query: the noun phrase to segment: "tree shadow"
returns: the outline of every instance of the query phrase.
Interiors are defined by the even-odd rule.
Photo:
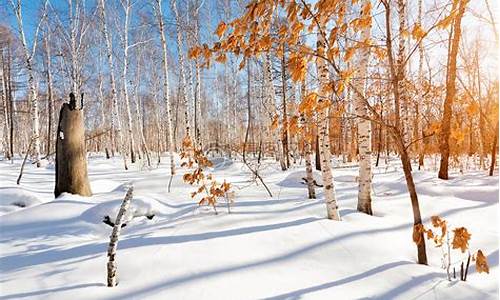
[[[414,263],[406,261],[398,261],[379,266],[371,269],[367,271],[350,276],[334,281],[310,287],[297,290],[283,294],[271,297],[265,298],[263,299],[270,300],[283,300],[298,299],[303,295],[321,290],[326,289],[345,284],[355,281],[364,279],[365,278],[385,271],[389,269],[395,268],[404,265],[409,265]]]
[[[127,293],[127,296],[134,295],[132,296],[139,299],[148,293],[155,293],[161,290],[188,283],[194,281],[203,280],[209,277],[217,276],[222,274],[234,272],[242,270],[255,268],[271,264],[274,264],[289,260],[301,255],[356,236],[378,233],[395,231],[403,229],[409,229],[413,227],[413,223],[407,223],[392,227],[359,231],[347,233],[339,236],[314,243],[307,246],[296,249],[284,254],[244,264],[233,265],[206,271],[195,274],[189,274],[158,283],[152,284],[146,287]],[[441,214],[444,216],[464,210],[479,208],[492,205],[491,203],[485,203],[472,207],[452,209]],[[425,281],[442,275],[441,273],[433,272],[425,275],[421,280]],[[393,291],[393,294],[401,293],[403,289]],[[119,299],[119,296],[111,299]],[[162,243],[159,239],[157,242]],[[155,240],[158,238],[152,238]]]
[[[106,285],[102,283],[88,283],[86,284],[79,284],[71,286],[67,286],[63,287],[47,289],[43,290],[39,290],[31,292],[19,293],[12,294],[0,296],[0,300],[14,299],[25,298],[29,298],[34,299],[32,298],[40,297],[46,294],[51,294],[59,292],[71,290],[75,289],[79,289],[93,287],[103,287]]]
[[[375,295],[370,299],[381,299],[379,300],[388,299],[395,299],[396,297],[409,290],[423,284],[425,282],[435,279],[439,279],[439,282],[447,282],[446,276],[444,273],[433,272],[422,275],[414,277],[404,283],[399,285],[394,288],[387,291],[381,294]]]
[[[273,230],[278,230],[283,228],[297,226],[322,220],[322,218],[317,218],[309,217],[292,221],[272,224],[237,228],[220,231],[216,231],[185,235],[150,237],[139,236],[125,239],[119,242],[119,249],[125,249],[162,244],[162,245],[177,244],[214,239],[232,236],[248,234]],[[0,271],[5,272],[19,269],[24,267],[54,262],[102,253],[104,256],[107,244],[103,242],[82,245],[67,249],[52,249],[35,253],[17,254],[0,258]]]

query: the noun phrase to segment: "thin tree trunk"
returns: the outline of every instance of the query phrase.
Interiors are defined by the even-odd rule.
[[[399,25],[398,55],[397,58],[398,80],[400,95],[400,106],[401,108],[400,113],[402,118],[401,121],[401,126],[402,134],[404,141],[405,145],[409,144],[410,140],[409,117],[409,96],[407,92],[406,83],[406,64],[404,63],[406,58],[406,47],[407,39],[404,33],[407,29],[406,19],[407,17],[407,5],[406,0],[397,0],[397,6]]]
[[[33,59],[35,55],[36,47],[36,43],[40,26],[46,15],[48,0],[45,1],[43,14],[37,26],[33,40],[33,46],[31,52],[29,51],[25,36],[23,24],[23,20],[20,0],[16,4],[11,0],[11,4],[14,10],[16,17],[23,50],[24,58],[27,70],[28,79],[29,97],[31,108],[30,112],[32,124],[32,138],[34,138],[34,147],[33,152],[37,167],[41,167],[40,158],[40,147],[39,112],[37,94],[33,66]]]
[[[450,154],[449,140],[451,133],[452,107],[456,93],[456,85],[455,85],[457,69],[457,58],[461,33],[461,21],[464,14],[467,1],[463,0],[459,0],[458,8],[458,12],[453,25],[453,35],[449,57],[449,63],[446,81],[446,95],[443,107],[443,115],[441,124],[440,139],[439,147],[441,155],[440,167],[438,175],[439,179],[448,179],[448,162]]]
[[[173,129],[172,124],[172,108],[170,100],[169,92],[168,77],[168,54],[164,26],[163,15],[161,5],[161,0],[156,0],[155,12],[158,19],[162,48],[162,52],[163,74],[164,75],[163,82],[163,88],[164,100],[166,107],[166,112],[168,135],[169,149],[171,169],[171,179],[175,174],[175,169],[174,156],[173,156],[175,144]]]
[[[117,278],[116,274],[117,270],[116,257],[118,242],[123,222],[124,217],[128,210],[133,196],[133,186],[130,186],[127,192],[121,205],[120,209],[116,218],[114,227],[110,236],[110,244],[109,242],[107,257],[108,255],[107,270],[107,287],[113,287],[117,285]]]
[[[265,101],[266,109],[269,113],[269,117],[271,120],[275,117],[278,117],[277,113],[274,87],[272,75],[272,70],[271,59],[269,54],[265,54],[264,59],[263,69],[264,82],[266,93],[266,99]],[[279,121],[276,130],[278,132],[277,137],[277,141],[276,145],[278,150],[278,158],[282,171],[286,170],[286,164],[284,160],[283,149],[282,149],[284,144],[282,141],[282,125]]]
[[[285,53],[283,50],[282,61],[281,59],[282,91],[283,119],[282,132],[279,134],[283,136],[282,142],[283,146],[283,157],[286,167],[283,171],[290,167],[289,153],[288,140],[288,118],[287,114],[286,83],[286,70],[285,63],[286,65],[285,57]]]
[[[391,81],[395,112],[395,122],[394,126],[388,127],[395,142],[400,155],[407,186],[410,196],[414,221],[414,227],[422,224],[418,197],[413,179],[411,167],[411,162],[407,152],[403,135],[401,129],[400,102],[400,94],[399,90],[400,86],[399,81],[399,77],[396,72],[395,62],[392,53],[391,19],[391,14],[390,3],[384,1],[385,11],[386,41]],[[425,245],[425,240],[422,232],[420,232],[420,237],[421,243],[417,244],[417,248],[418,264],[427,264],[427,259]]]
[[[11,64],[11,60],[10,43],[8,44],[7,57],[7,85],[6,83],[7,90],[7,94],[9,102],[10,110],[10,154],[12,158],[11,162],[14,162],[14,129],[15,121],[17,114],[15,113],[16,109],[16,107],[15,103],[13,99],[12,90],[12,83]]]
[[[5,77],[3,65],[4,64],[3,53],[3,48],[1,53],[0,51],[0,61],[2,64],[0,67],[0,71],[1,75],[0,76],[2,92],[3,115],[4,115],[3,141],[5,142],[4,146],[5,152],[5,157],[8,159],[12,159],[10,154],[9,137],[10,130],[9,117],[9,107],[8,102],[6,78]]]
[[[425,151],[424,142],[424,132],[422,122],[422,118],[419,113],[420,113],[419,108],[421,109],[422,105],[424,102],[422,98],[423,94],[423,70],[424,54],[424,50],[422,40],[420,40],[418,44],[419,61],[418,70],[418,84],[419,88],[417,88],[417,103],[416,105],[417,109],[416,113],[417,123],[417,137],[421,137],[417,145],[419,158],[418,161],[418,168],[419,170],[424,167],[424,155]],[[418,12],[417,25],[421,26],[422,22],[423,6],[423,0],[418,0]]]
[[[176,4],[177,0],[172,0],[172,9],[174,13],[176,21],[177,45],[177,49],[179,60],[179,71],[180,91],[180,95],[182,103],[184,108],[185,128],[185,133],[186,137],[191,138],[190,127],[190,121],[189,104],[186,86],[185,72],[184,59],[184,55],[182,39],[181,24],[181,19]]]
[[[316,130],[313,130],[317,133],[313,136],[315,136],[315,168],[316,170],[321,171],[321,164],[320,151],[319,140],[319,136],[317,132],[317,128],[314,129]],[[315,125],[313,126],[317,127]]]
[[[101,69],[100,64],[101,66],[101,52],[99,48],[99,59],[98,61],[99,65],[97,66],[98,70],[98,74],[97,79],[98,83],[98,87],[100,102],[99,100],[100,108],[100,127],[102,131],[106,126],[105,107],[105,99],[103,89],[103,81]],[[106,158],[109,159],[110,155],[108,147],[108,143],[105,143],[105,150]],[[106,138],[107,134],[102,137],[106,140]]]
[[[328,114],[329,106],[325,107],[319,113],[319,139],[321,163],[321,168],[324,194],[328,218],[334,220],[340,221],[340,216],[338,212],[338,208],[331,166],[331,156],[328,129]],[[318,99],[318,106],[323,106],[323,102],[330,100],[330,95],[328,94],[323,95],[322,87],[329,83],[328,74],[328,68],[325,62],[322,58],[317,58],[316,62],[320,84],[320,93],[321,98]],[[322,35],[318,33],[318,53],[320,48],[324,48],[326,43]]]
[[[135,142],[133,130],[132,118],[130,104],[128,89],[127,73],[128,71],[128,53],[129,49],[128,38],[128,32],[129,22],[131,11],[131,3],[127,0],[124,4],[125,17],[123,38],[124,44],[123,68],[122,73],[122,78],[123,92],[126,111],[127,121],[127,126],[129,137],[130,149],[129,149],[131,157],[131,163],[135,163],[136,159],[135,154]]]
[[[499,122],[497,118],[496,122],[495,133],[494,139],[492,145],[491,158],[492,156],[489,172],[489,176],[493,176],[495,166],[496,162],[496,155],[498,146],[499,128]]]
[[[252,172],[256,179],[259,179],[262,184],[268,193],[270,197],[273,197],[272,193],[259,174],[257,169],[254,170],[249,164],[246,159],[246,153],[249,136],[251,126],[252,122],[251,123],[252,118],[251,109],[251,78],[250,65],[249,61],[246,62],[247,68],[247,123],[244,141],[243,146],[243,161],[248,168]]]
[[[47,128],[47,156],[52,152],[51,145],[53,133],[52,135],[52,128],[54,108],[53,92],[52,81],[51,59],[50,44],[50,33],[47,27],[47,31],[45,39],[46,61],[47,85],[47,95],[48,99],[47,108],[48,117]]]
[[[122,128],[119,113],[118,98],[115,78],[114,71],[114,65],[111,38],[110,34],[108,33],[106,17],[106,10],[104,0],[99,0],[100,9],[101,13],[102,31],[106,46],[108,63],[110,78],[113,109],[112,122],[112,128],[116,128],[116,135],[118,135],[119,143],[118,147],[121,155],[122,155],[124,163],[124,169],[128,170],[126,153],[124,148],[124,142]]]
[[[308,190],[308,199],[315,199],[316,197],[314,184],[313,169],[311,159],[312,154],[310,137],[313,137],[308,122],[307,116],[304,114],[300,116],[300,120],[303,128],[304,154],[306,169],[306,182]],[[304,81],[301,87],[301,94],[302,98],[306,97],[306,86]]]

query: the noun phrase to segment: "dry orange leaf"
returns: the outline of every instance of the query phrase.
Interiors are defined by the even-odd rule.
[[[468,248],[468,242],[470,239],[471,235],[464,226],[459,228],[455,228],[454,231],[453,229],[454,235],[452,243],[452,248],[454,249],[458,249],[460,248],[462,253],[464,253]]]
[[[481,250],[478,250],[476,256],[476,269],[478,273],[487,272],[485,273],[489,274],[489,266],[487,260],[487,259],[484,255]]]

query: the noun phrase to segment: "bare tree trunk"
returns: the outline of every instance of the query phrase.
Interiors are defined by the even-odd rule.
[[[73,94],[70,94],[70,103],[64,103],[61,108],[57,132],[56,148],[55,183],[54,195],[57,197],[64,192],[86,196],[92,195],[88,179],[85,140],[85,135],[84,118],[82,108],[76,108],[76,100]]]
[[[456,84],[455,86],[457,67],[457,58],[461,33],[461,21],[464,14],[467,1],[463,0],[459,0],[458,9],[458,13],[454,20],[453,29],[453,35],[449,57],[449,63],[446,81],[446,95],[443,107],[443,115],[441,125],[440,137],[440,142],[439,146],[441,154],[440,168],[437,176],[441,179],[448,179],[448,161],[450,153],[449,142],[451,131],[452,108],[456,92]]]
[[[246,153],[249,136],[251,125],[252,116],[251,111],[251,106],[250,102],[251,96],[251,79],[250,64],[248,59],[246,63],[247,71],[247,123],[244,141],[243,146],[243,161],[248,168],[252,172],[256,179],[259,179],[262,184],[268,193],[270,197],[274,197],[273,196],[270,190],[263,180],[263,178],[258,174],[258,170],[252,168],[246,159]]]
[[[117,249],[120,233],[122,227],[124,215],[126,214],[129,208],[131,201],[133,197],[133,186],[130,186],[127,192],[121,205],[120,209],[116,218],[112,232],[110,236],[110,242],[108,247],[108,251],[107,274],[107,287],[113,287],[117,285],[116,271],[117,271],[116,257]]]
[[[190,127],[190,121],[189,104],[187,92],[186,87],[185,70],[184,61],[184,53],[182,40],[181,25],[181,19],[176,4],[177,0],[172,0],[172,9],[174,13],[176,21],[177,45],[177,49],[179,60],[179,67],[180,95],[182,103],[184,108],[185,126],[185,136],[191,138]]]
[[[489,176],[493,176],[495,166],[496,162],[496,155],[498,146],[499,128],[499,122],[497,118],[496,122],[495,133],[494,139],[492,144],[492,148],[491,157],[492,157],[489,171]]]
[[[142,111],[142,103],[141,98],[139,95],[138,89],[140,85],[141,81],[141,64],[143,55],[142,54],[142,48],[138,48],[137,51],[136,79],[134,85],[134,97],[133,95],[135,105],[136,115],[136,127],[138,128],[138,132],[141,142],[141,146],[147,160],[148,167],[151,167],[151,160],[149,151],[148,147],[144,133],[144,127],[143,125],[144,121],[144,117]]]
[[[130,151],[131,159],[131,163],[135,163],[136,159],[135,154],[135,149],[136,149],[134,136],[133,129],[132,119],[129,96],[128,89],[127,73],[128,69],[128,54],[129,48],[128,37],[129,31],[128,33],[129,22],[131,11],[131,7],[132,5],[129,0],[123,2],[123,7],[125,12],[124,33],[123,31],[124,39],[123,37],[124,50],[123,63],[122,78],[123,92],[125,104],[127,120],[127,127],[129,135]]]
[[[52,128],[54,109],[53,91],[52,82],[51,58],[50,43],[49,38],[50,40],[50,33],[48,27],[45,39],[46,61],[47,85],[47,111],[48,115],[47,130],[47,156],[52,152],[51,145],[53,133],[52,135]]]
[[[406,47],[407,39],[405,34],[404,34],[407,29],[406,19],[407,17],[407,5],[406,0],[397,0],[397,7],[399,24],[398,57],[397,55],[398,81],[400,94],[401,120],[401,126],[402,134],[404,141],[405,145],[409,144],[411,137],[410,138],[409,119],[409,96],[407,92],[406,83],[406,66],[405,62],[406,56]]]
[[[102,131],[106,127],[105,106],[105,99],[103,89],[103,81],[101,69],[100,64],[101,66],[101,49],[99,49],[99,58],[98,63],[99,65],[97,66],[98,70],[98,74],[97,78],[98,84],[98,89],[100,101],[99,100],[100,108],[100,127]],[[108,145],[109,147],[111,143],[105,142],[105,146],[104,144],[106,157],[109,160],[110,156]],[[103,139],[107,140],[106,137],[108,135],[104,135]],[[112,131],[115,129],[113,128],[110,130]]]
[[[417,135],[420,139],[417,145],[419,158],[418,162],[419,168],[418,166],[419,171],[424,165],[424,155],[425,151],[424,142],[424,132],[422,122],[422,117],[420,116],[420,112],[422,105],[424,102],[422,98],[423,94],[423,70],[424,54],[424,50],[422,40],[420,40],[418,44],[419,61],[418,70],[418,84],[419,88],[417,88],[417,102],[416,106],[417,108],[416,112],[417,124]],[[418,0],[418,14],[417,25],[421,26],[422,22],[423,4],[423,0]]]
[[[321,170],[322,174],[324,195],[326,204],[328,218],[331,219],[340,221],[340,216],[338,212],[338,208],[334,184],[331,167],[331,156],[328,129],[328,114],[329,106],[325,107],[319,113],[319,139],[321,163]],[[322,58],[317,58],[316,62],[320,84],[321,98],[318,99],[318,106],[322,107],[324,102],[329,100],[330,96],[327,94],[323,95],[322,88],[329,82],[328,75],[328,68]],[[324,49],[326,43],[322,35],[318,33],[318,40],[317,44],[318,52],[320,52],[320,48]]]
[[[10,128],[9,117],[9,109],[7,91],[6,77],[4,73],[4,69],[3,66],[4,62],[3,55],[3,49],[0,49],[0,61],[2,64],[0,67],[0,76],[2,92],[3,115],[4,119],[3,137],[5,153],[5,157],[8,159],[12,159],[10,154],[9,137]]]
[[[283,171],[290,167],[289,153],[288,140],[288,124],[287,107],[286,90],[287,92],[286,83],[286,70],[285,63],[286,65],[285,56],[285,52],[283,51],[282,59],[281,61],[282,89],[283,121],[282,130],[279,134],[283,136],[282,140],[283,148],[283,158],[286,166]]]
[[[319,171],[321,171],[321,164],[320,151],[319,140],[319,136],[317,132],[317,128],[316,127],[314,131],[317,133],[313,136],[315,136],[315,169]]]
[[[201,104],[202,100],[201,95],[201,74],[202,70],[200,67],[198,58],[194,61],[195,71],[195,76],[196,78],[194,94],[195,126],[195,138],[199,148],[202,149],[203,147],[203,138],[202,131],[204,127],[204,122],[201,116]],[[194,30],[196,39],[196,43],[201,44],[200,31],[200,17],[199,12],[201,8],[205,1],[196,1],[196,6],[194,16],[194,25],[195,29]]]
[[[32,138],[30,141],[28,146],[22,163],[21,166],[20,172],[17,179],[16,184],[19,185],[22,177],[23,175],[25,165],[27,158],[28,157],[31,150],[34,139]]]
[[[400,155],[407,186],[410,196],[414,221],[414,227],[422,224],[418,197],[413,179],[411,167],[411,162],[407,152],[405,143],[401,128],[400,104],[399,77],[397,73],[393,56],[392,51],[391,20],[391,12],[390,3],[386,1],[382,2],[385,7],[386,42],[388,57],[390,74],[394,101],[395,117],[395,122],[394,126],[388,127],[395,142]],[[421,243],[417,244],[417,248],[418,264],[427,264],[427,259],[425,245],[425,240],[422,232],[420,232],[420,237]]]
[[[264,57],[263,72],[265,89],[266,91],[266,97],[265,104],[269,114],[269,118],[272,120],[274,117],[278,117],[276,106],[275,93],[273,80],[272,75],[272,68],[270,56],[269,54],[265,54]],[[276,130],[278,132],[277,137],[277,141],[276,145],[278,150],[277,153],[281,168],[283,171],[286,170],[286,164],[284,160],[283,149],[282,149],[284,144],[282,141],[282,124],[278,120],[278,124]]]
[[[160,34],[161,41],[163,53],[162,59],[164,76],[163,81],[163,86],[164,100],[166,107],[166,113],[168,134],[169,148],[170,159],[171,169],[171,179],[175,173],[175,165],[173,156],[175,144],[174,135],[172,125],[172,108],[169,95],[168,76],[168,59],[167,61],[168,54],[166,42],[164,26],[163,19],[163,15],[161,5],[161,0],[156,0],[155,12],[158,19]]]
[[[314,184],[313,169],[311,157],[312,157],[312,150],[310,137],[312,137],[311,129],[311,125],[307,123],[311,122],[310,121],[305,114],[301,114],[300,119],[301,124],[303,128],[303,136],[304,154],[306,169],[306,182],[308,190],[308,199],[315,199],[316,197]],[[306,97],[306,85],[304,80],[301,86],[301,96],[302,98]]]
[[[126,155],[124,144],[122,128],[119,113],[118,98],[115,78],[114,73],[114,65],[111,38],[110,34],[108,33],[106,17],[106,10],[104,0],[99,0],[99,4],[101,13],[102,31],[103,35],[106,45],[108,64],[110,76],[111,89],[113,109],[112,124],[112,128],[115,127],[119,140],[119,145],[118,145],[120,153],[123,157],[124,165],[125,170],[128,170]],[[116,127],[113,125],[116,124]]]
[[[370,52],[368,47],[365,47],[360,50],[359,56],[360,58],[358,64],[359,69],[358,73],[360,78],[356,84],[357,90],[361,91],[362,95],[355,95],[354,103],[356,114],[360,118],[358,121],[358,131],[359,161],[359,186],[357,210],[365,213],[371,215],[373,214],[371,204],[371,189],[372,171],[371,167],[372,157],[371,132],[371,122],[368,118],[369,116],[365,101],[365,80]],[[370,39],[371,31],[371,26],[364,28],[360,39],[364,41]]]
[[[33,46],[31,52],[28,48],[23,27],[23,21],[21,5],[21,1],[19,0],[15,3],[11,0],[11,4],[17,19],[18,29],[22,45],[28,78],[29,96],[31,107],[32,135],[34,139],[34,156],[37,167],[41,167],[40,158],[40,144],[39,121],[39,112],[37,94],[33,66],[33,59],[35,55],[38,33],[42,22],[45,18],[47,9],[48,0],[45,0],[44,5],[43,13],[38,23],[33,39]]]
[[[11,162],[14,162],[14,129],[16,122],[15,123],[16,116],[16,112],[15,114],[16,107],[15,103],[13,99],[12,90],[12,85],[11,62],[11,57],[10,44],[9,42],[7,52],[7,68],[6,72],[7,80],[6,84],[8,101],[9,101],[10,123],[10,155],[12,158]]]

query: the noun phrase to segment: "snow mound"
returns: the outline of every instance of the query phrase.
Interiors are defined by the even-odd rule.
[[[223,170],[228,168],[232,166],[234,162],[233,160],[228,158],[222,157],[217,157],[215,158],[209,158],[210,160],[213,164],[213,169],[216,170]]]
[[[10,188],[6,188],[0,189],[0,214],[5,214],[17,210],[21,208],[29,207],[35,205],[41,204],[42,202],[34,193],[15,187]]]
[[[97,204],[82,213],[81,217],[84,221],[97,224],[102,222],[107,215],[110,221],[114,223],[119,210],[124,199],[115,199],[109,201]],[[127,223],[133,219],[139,217],[150,217],[159,213],[161,209],[161,204],[157,201],[153,199],[140,197],[134,197],[131,201],[127,213],[125,214],[123,222]]]
[[[305,180],[302,178],[306,178],[306,172],[304,171],[297,171],[290,173],[286,178],[276,184],[279,186],[291,188],[304,188],[305,184]],[[316,182],[317,184],[322,185],[322,180],[320,172],[313,170],[313,178]]]
[[[77,194],[73,194],[65,192],[61,193],[53,202],[68,202],[72,201],[77,202],[88,202],[92,200],[92,197],[89,197],[81,196]]]

